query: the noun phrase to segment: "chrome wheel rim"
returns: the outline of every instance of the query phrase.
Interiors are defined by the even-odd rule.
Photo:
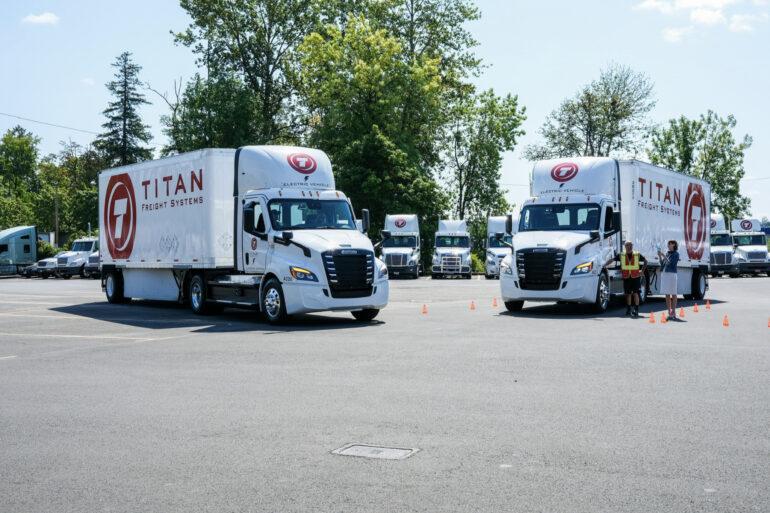
[[[706,279],[704,275],[700,273],[699,278],[699,294],[700,296],[704,296],[706,291]]]
[[[267,289],[264,299],[264,305],[265,311],[270,318],[272,319],[276,318],[279,314],[281,305],[280,295],[277,289],[273,288]]]
[[[105,286],[108,297],[113,297],[114,293],[115,286],[114,283],[114,278],[111,274],[107,276]]]
[[[609,287],[606,278],[602,278],[600,281],[600,298],[602,309],[606,309],[609,299]]]
[[[191,287],[191,301],[194,309],[199,310],[202,302],[202,290],[199,282],[195,281]]]

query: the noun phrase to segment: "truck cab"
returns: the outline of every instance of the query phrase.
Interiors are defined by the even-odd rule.
[[[733,256],[733,247],[731,234],[727,227],[724,214],[711,214],[710,244],[711,248],[709,271],[712,277],[721,276],[725,274],[736,277],[739,273],[739,267]]]
[[[68,279],[75,275],[79,275],[81,277],[85,277],[85,268],[88,262],[89,256],[98,249],[98,239],[94,238],[82,238],[74,241],[70,250],[64,252],[57,257],[56,265],[56,271],[59,276],[65,279]]]
[[[421,256],[421,245],[418,219],[416,215],[410,214],[403,214],[399,215],[386,215],[384,229],[391,235],[383,240],[381,248],[381,257],[387,266],[390,276],[407,276],[413,279],[417,279],[422,269]]]
[[[467,230],[466,220],[439,220],[438,230],[435,234],[435,245],[432,263],[432,277],[438,279],[450,276],[461,276],[469,280],[472,274],[470,234]]]
[[[732,242],[734,250],[734,257],[741,274],[755,274],[764,273],[770,276],[770,259],[768,259],[768,254],[766,237],[765,233],[761,230],[760,222],[756,219],[741,219],[732,221]]]
[[[505,257],[510,254],[510,250],[506,243],[511,244],[513,234],[506,232],[506,216],[495,216],[488,219],[485,243],[486,250],[485,259],[485,279],[492,279],[499,278],[500,274],[500,264]],[[518,219],[514,219],[512,223],[512,229],[515,233],[518,227]],[[504,234],[502,239],[497,239],[497,234],[502,232]]]

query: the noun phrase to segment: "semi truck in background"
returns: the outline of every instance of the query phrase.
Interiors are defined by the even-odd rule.
[[[633,242],[635,250],[645,256],[650,264],[642,279],[641,302],[649,293],[658,294],[660,285],[657,251],[666,249],[666,241],[673,238],[679,242],[678,293],[700,300],[706,294],[709,259],[710,187],[708,182],[639,161],[594,157],[538,161],[532,170],[531,197],[522,206],[518,231],[514,236],[510,254],[501,263],[501,293],[508,311],[519,311],[526,301],[555,301],[593,304],[597,312],[605,312],[612,296],[624,294],[620,266],[613,263],[605,269],[604,264],[620,252],[625,241]]]
[[[74,241],[70,250],[62,253],[57,256],[56,265],[56,272],[61,278],[68,279],[75,275],[79,275],[81,278],[86,277],[86,268],[90,255],[97,250],[99,246],[97,238],[82,238]]]
[[[0,275],[7,275],[18,274],[27,266],[34,264],[37,259],[37,230],[35,226],[18,226],[0,231]]]
[[[485,278],[490,279],[499,278],[500,264],[505,257],[510,253],[510,248],[503,243],[512,243],[512,233],[505,232],[506,228],[506,216],[497,216],[488,218],[487,227],[487,233],[485,243],[486,247],[485,266]],[[518,227],[518,218],[513,219],[512,227],[514,234]],[[505,234],[502,240],[497,239],[496,234],[501,232]]]
[[[422,270],[421,255],[421,246],[418,217],[410,213],[401,215],[386,215],[384,229],[390,236],[383,240],[381,248],[381,256],[388,268],[389,276],[408,276],[416,280]]]
[[[357,320],[371,320],[387,305],[389,292],[387,266],[375,256],[371,241],[358,228],[351,204],[343,192],[336,190],[330,160],[321,150],[279,146],[248,146],[237,149],[207,149],[103,171],[99,175],[100,235],[102,286],[111,304],[137,298],[186,302],[195,314],[204,314],[224,306],[257,307],[270,323],[281,323],[293,314],[322,311],[350,311]],[[362,211],[362,229],[369,230],[368,210]]]
[[[734,258],[738,265],[740,274],[755,274],[764,273],[770,275],[770,261],[768,258],[768,251],[766,237],[765,233],[762,231],[760,222],[756,219],[738,219],[731,222],[732,233],[732,241],[734,249]]]
[[[432,260],[432,277],[438,279],[450,276],[461,276],[469,280],[472,274],[471,253],[471,243],[470,234],[467,230],[466,220],[438,220],[438,230],[435,234],[435,241],[434,254]]]
[[[733,247],[731,234],[727,227],[724,215],[720,214],[712,213],[710,223],[710,265],[709,269],[711,277],[715,277],[727,274],[734,277],[739,274],[739,270],[738,265],[733,257]]]

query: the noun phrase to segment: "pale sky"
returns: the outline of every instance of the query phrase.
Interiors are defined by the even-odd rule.
[[[599,74],[600,69],[612,62],[629,66],[648,75],[655,84],[656,107],[651,114],[653,122],[662,123],[681,114],[694,119],[711,108],[721,115],[733,114],[738,122],[736,135],[750,134],[755,142],[746,155],[746,175],[740,190],[751,198],[753,217],[770,216],[770,170],[761,155],[770,153],[770,104],[767,98],[770,87],[770,0],[553,0],[527,1],[477,0],[483,18],[468,27],[481,43],[476,52],[489,67],[477,81],[480,88],[493,88],[498,94],[515,93],[527,109],[526,134],[516,151],[506,155],[502,173],[509,200],[519,204],[526,198],[530,163],[521,158],[521,147],[538,141],[537,131],[550,111]],[[0,3],[0,112],[98,133],[109,96],[104,84],[113,78],[111,64],[122,51],[129,50],[142,68],[141,79],[162,91],[172,92],[174,80],[188,80],[196,71],[193,54],[186,48],[174,45],[169,30],[182,31],[189,21],[177,2],[138,0],[130,2],[36,0]],[[84,145],[94,139],[92,134],[43,125],[0,115],[0,132],[19,124],[41,137],[41,155],[60,150],[59,141],[71,139]],[[142,109],[143,120],[150,125],[158,148],[166,141],[161,132],[160,116],[168,111],[162,100],[147,92],[153,104]]]

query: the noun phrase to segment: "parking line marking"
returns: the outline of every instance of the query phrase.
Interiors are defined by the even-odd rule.
[[[12,355],[8,356],[4,356],[0,357],[0,360],[11,359],[15,358],[18,356],[16,355]]]

